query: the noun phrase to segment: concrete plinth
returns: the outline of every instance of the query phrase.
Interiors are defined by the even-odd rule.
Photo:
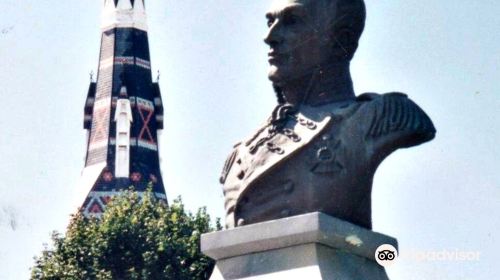
[[[377,233],[321,213],[317,212],[303,215],[265,222],[202,235],[201,240],[201,249],[203,253],[217,261],[216,266],[210,280],[234,279],[257,280],[298,279],[317,280],[321,279],[330,280],[388,280],[387,275],[383,267],[377,264],[375,260],[375,251],[381,244],[390,244],[397,248],[397,240],[388,236]]]

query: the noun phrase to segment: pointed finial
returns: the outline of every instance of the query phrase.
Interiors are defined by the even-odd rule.
[[[92,69],[89,74],[90,78],[90,81],[91,83],[94,82],[93,75],[94,77],[94,72]]]
[[[138,3],[143,6],[144,6],[145,2],[144,4],[145,0],[131,0],[132,4],[134,7],[135,9],[135,5]]]
[[[160,72],[158,69],[157,73],[156,82],[158,83],[160,79]]]

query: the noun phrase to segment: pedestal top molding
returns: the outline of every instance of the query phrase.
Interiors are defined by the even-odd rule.
[[[375,261],[375,251],[381,244],[390,244],[398,249],[398,244],[395,238],[366,229],[319,212],[315,212],[302,215],[265,222],[202,235],[201,244],[202,252],[213,259],[218,260],[254,253],[310,243],[318,243],[336,249],[342,250]]]

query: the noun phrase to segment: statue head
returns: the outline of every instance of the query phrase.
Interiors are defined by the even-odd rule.
[[[269,31],[263,41],[270,46],[269,57],[270,68],[269,78],[277,88],[284,84],[306,78],[317,69],[339,63],[349,64],[357,48],[359,39],[364,28],[365,16],[365,8],[363,0],[275,0],[266,16],[268,21]]]

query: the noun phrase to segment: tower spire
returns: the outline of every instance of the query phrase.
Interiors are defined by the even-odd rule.
[[[155,197],[167,201],[161,173],[158,149],[158,130],[163,129],[163,106],[158,83],[153,81],[151,68],[145,9],[143,0],[103,0],[101,48],[96,82],[91,81],[85,107],[84,128],[88,130],[88,141],[85,165],[79,186],[80,192],[86,195],[81,208],[86,216],[98,216],[103,212],[110,197],[131,186],[138,192],[143,192],[151,185]]]

